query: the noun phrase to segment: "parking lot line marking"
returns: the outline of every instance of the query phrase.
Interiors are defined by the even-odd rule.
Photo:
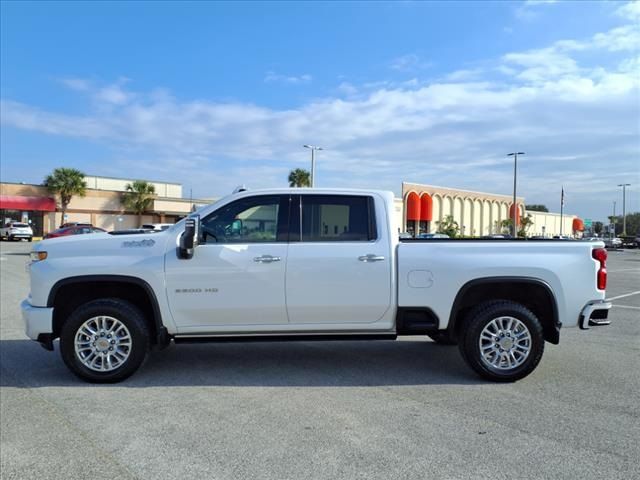
[[[635,295],[640,294],[640,291],[637,291],[633,292],[625,294],[610,298],[606,299],[609,301],[617,300],[618,299],[627,297]]]
[[[613,307],[615,307],[627,309],[640,310],[640,307],[636,306],[620,305],[618,305],[614,304]]]

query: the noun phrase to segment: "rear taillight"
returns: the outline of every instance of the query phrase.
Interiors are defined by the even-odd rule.
[[[607,252],[605,248],[597,248],[592,250],[592,257],[600,263],[600,267],[597,273],[597,288],[600,290],[605,290],[607,281],[607,273],[606,266]]]

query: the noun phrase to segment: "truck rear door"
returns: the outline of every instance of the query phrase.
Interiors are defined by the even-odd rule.
[[[386,226],[383,220],[377,222],[375,199],[371,195],[315,194],[303,194],[293,197],[293,202],[299,202],[299,208],[292,208],[286,278],[286,290],[287,310],[290,324],[336,324],[373,323],[380,320],[391,307],[392,264],[388,234],[383,230]]]

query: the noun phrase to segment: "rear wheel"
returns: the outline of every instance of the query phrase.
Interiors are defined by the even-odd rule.
[[[148,329],[143,315],[138,308],[126,301],[114,298],[91,301],[77,308],[63,325],[60,337],[61,356],[68,368],[79,377],[89,382],[102,383],[114,383],[125,379],[134,373],[144,361],[150,345]]]
[[[544,341],[542,325],[537,317],[526,307],[513,301],[497,300],[482,304],[471,311],[467,317],[461,334],[459,347],[464,360],[476,373],[487,379],[500,382],[512,382],[525,377],[535,369],[540,361],[544,350]]]

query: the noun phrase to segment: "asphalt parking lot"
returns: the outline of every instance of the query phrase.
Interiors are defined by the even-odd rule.
[[[423,338],[407,337],[400,341],[272,343],[181,345],[153,353],[139,372],[124,383],[107,386],[86,384],[74,378],[64,366],[58,352],[47,352],[24,335],[18,304],[28,293],[28,279],[24,267],[31,243],[0,243],[0,478],[76,479],[127,478],[286,479],[565,478],[640,478],[640,251],[610,252],[608,297],[614,300],[610,326],[585,331],[563,329],[560,346],[547,345],[541,364],[533,374],[516,384],[490,384],[474,376],[461,360],[456,347],[439,346]]]

